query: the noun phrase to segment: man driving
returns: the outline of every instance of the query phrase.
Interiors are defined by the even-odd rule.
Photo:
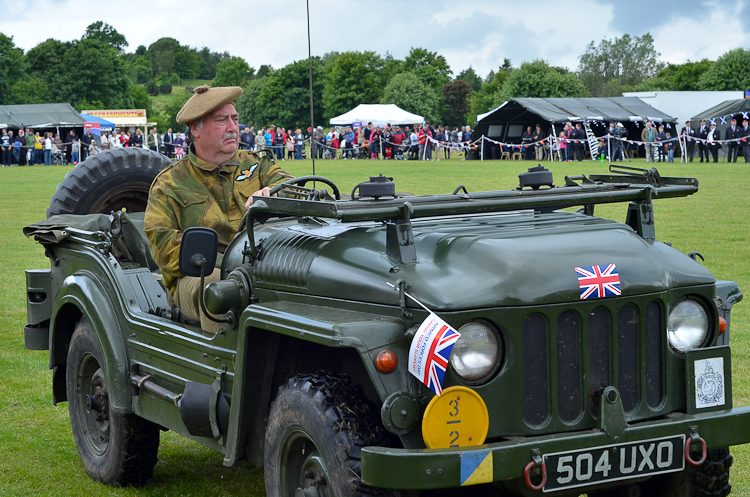
[[[200,86],[177,114],[177,122],[189,126],[188,134],[192,136],[188,155],[165,168],[155,179],[150,190],[144,225],[151,252],[163,275],[162,281],[172,296],[176,305],[187,319],[200,322],[203,329],[213,333],[218,332],[218,325],[205,316],[199,304],[200,278],[183,276],[179,269],[179,252],[183,232],[186,228],[200,226],[214,229],[218,235],[219,251],[223,252],[237,232],[242,218],[253,201],[253,196],[268,196],[271,187],[293,177],[279,168],[273,155],[266,151],[258,152],[239,150],[239,119],[234,103],[242,94],[241,87],[216,87]],[[204,279],[206,284],[220,279],[220,270],[216,269]]]

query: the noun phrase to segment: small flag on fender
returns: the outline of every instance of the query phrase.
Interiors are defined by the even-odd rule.
[[[449,359],[454,345],[460,336],[458,332],[432,312],[420,326],[413,339],[410,348],[408,370],[438,396],[442,395],[442,386]]]

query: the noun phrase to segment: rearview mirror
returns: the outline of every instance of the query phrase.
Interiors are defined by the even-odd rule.
[[[186,276],[197,277],[201,276],[202,269],[207,268],[204,274],[208,275],[213,271],[215,266],[218,248],[218,235],[213,229],[200,227],[192,227],[186,229],[183,233],[179,256],[179,268],[181,273]]]

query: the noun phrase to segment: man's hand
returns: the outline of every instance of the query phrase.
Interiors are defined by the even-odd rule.
[[[248,199],[245,205],[247,211],[248,208],[249,209],[253,202],[253,196],[270,196],[270,187],[266,187],[253,193]]]

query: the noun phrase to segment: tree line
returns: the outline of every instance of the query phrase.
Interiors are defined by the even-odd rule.
[[[722,55],[715,61],[704,60],[679,64],[664,63],[655,48],[650,33],[639,37],[624,36],[590,43],[579,57],[579,64],[575,71],[552,65],[541,59],[525,62],[516,68],[508,58],[483,78],[470,67],[455,75],[443,55],[413,46],[403,60],[369,51],[332,52],[312,58],[314,115],[319,125],[361,103],[393,103],[434,123],[458,126],[473,122],[476,115],[489,111],[512,97],[564,97],[619,96],[626,91],[750,90],[750,51],[739,47]],[[272,123],[290,127],[306,127],[310,124],[309,69],[307,58],[276,68],[263,64],[256,70],[240,57],[182,45],[175,39],[165,37],[127,54],[127,39],[109,25],[100,21],[89,25],[81,39],[68,42],[48,39],[25,53],[7,36],[0,32],[0,104],[68,102],[77,108],[144,108],[160,128],[177,127],[175,116],[193,89],[175,93],[161,111],[154,113],[150,98],[160,93],[172,94],[172,88],[185,80],[207,80],[214,86],[240,85],[245,91],[237,104],[243,124],[265,125]]]

